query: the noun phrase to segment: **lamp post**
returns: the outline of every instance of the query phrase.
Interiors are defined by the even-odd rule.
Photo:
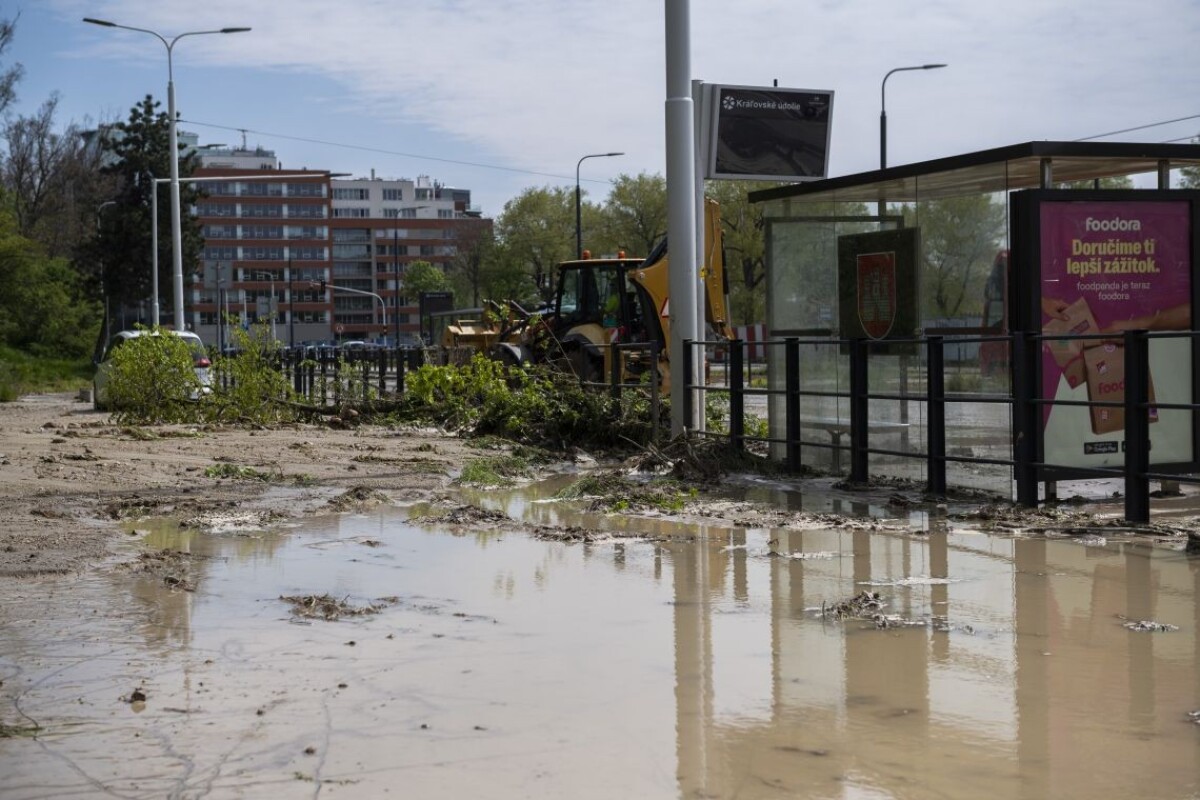
[[[266,271],[250,270],[249,274],[253,276],[266,276],[269,282],[270,290],[270,301],[268,306],[271,319],[271,331],[272,339],[277,341],[276,328],[276,299],[275,292],[274,273]],[[256,277],[255,280],[261,280],[261,277]]]
[[[158,39],[166,48],[168,64],[168,101],[172,234],[173,238],[174,302],[175,328],[179,331],[185,331],[181,223],[177,121],[172,57],[174,45],[181,39],[188,36],[212,34],[227,34],[250,31],[250,27],[227,27],[216,30],[194,31],[178,34],[169,40],[157,32],[152,30],[123,25],[104,20],[84,18],[84,22],[111,28],[116,28],[149,34]]]
[[[288,298],[289,312],[288,316],[289,332],[289,349],[294,348],[295,344],[294,337],[295,309],[294,284],[294,273],[292,263],[292,258],[289,252],[288,263]]]
[[[109,315],[109,299],[107,274],[107,270],[102,260],[101,262],[101,287],[103,298],[105,315],[104,319],[105,325],[105,340],[106,342],[111,331],[111,321]],[[102,223],[101,212],[105,207],[118,204],[116,200],[108,200],[99,204],[96,209],[96,226],[98,239],[102,232]]]
[[[331,283],[327,283],[327,288],[332,291],[346,292],[373,297],[380,304],[382,319],[382,325],[385,335],[388,327],[386,311],[386,306],[382,297],[377,293],[340,286],[336,286]],[[321,284],[309,281],[310,288]]]
[[[624,152],[610,152],[606,153],[590,154],[580,158],[577,163],[576,174],[575,197],[576,227],[576,259],[582,259],[581,200],[580,175],[580,167],[583,161],[590,158],[605,157],[612,157],[624,155]]]
[[[928,70],[947,67],[947,64],[924,64],[924,65],[895,68],[886,73],[881,84],[881,105],[880,128],[880,168],[884,169],[887,165],[886,147],[887,139],[885,101],[886,81],[893,73],[905,71]]]

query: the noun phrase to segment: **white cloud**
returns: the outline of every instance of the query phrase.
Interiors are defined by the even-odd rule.
[[[1010,0],[1004,4],[971,0],[931,0],[920,5],[872,0],[803,3],[796,0],[692,0],[692,72],[707,81],[832,89],[836,91],[832,175],[869,169],[877,165],[880,80],[891,67],[929,62],[949,62],[947,70],[894,76],[887,85],[890,162],[900,163],[1035,139],[1069,139],[1199,112],[1195,45],[1200,31],[1194,0],[1157,0],[1152,9],[1122,0]],[[170,32],[228,25],[252,25],[249,35],[190,39],[180,46],[176,61],[290,72],[334,79],[346,94],[326,104],[353,110],[359,119],[341,127],[343,142],[390,124],[434,129],[459,152],[472,146],[491,163],[570,176],[579,154],[620,149],[629,155],[610,164],[589,163],[593,175],[664,169],[664,3],[658,0],[360,0],[348,4],[319,0],[207,0],[202,4],[172,0],[147,4],[140,0],[57,0],[56,9]],[[86,54],[150,58],[143,43],[112,35],[92,41]],[[1145,133],[1150,140],[1186,135],[1187,127]]]

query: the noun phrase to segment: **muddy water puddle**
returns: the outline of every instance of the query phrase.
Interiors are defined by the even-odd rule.
[[[691,528],[700,542],[616,540],[592,544],[547,543],[522,534],[451,532],[411,525],[402,509],[318,519],[289,531],[242,537],[154,530],[139,544],[146,552],[179,551],[164,562],[0,586],[0,797],[480,797],[661,798],[1194,797],[1200,795],[1200,729],[1187,715],[1200,707],[1197,630],[1200,565],[1178,552],[1132,542],[1007,539],[967,533],[903,535],[864,531]],[[493,492],[492,500],[513,514],[571,516],[559,505]],[[358,612],[331,620],[302,614],[282,598],[322,598]],[[678,533],[679,524],[642,521],[623,533]],[[878,598],[842,615],[832,608],[865,592]],[[1126,628],[1139,620],[1171,626],[1155,632]]]

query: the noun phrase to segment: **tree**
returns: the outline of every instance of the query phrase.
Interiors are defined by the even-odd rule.
[[[948,317],[978,313],[982,306],[984,286],[997,251],[1002,246],[1005,229],[1005,207],[989,195],[982,194],[924,202],[916,209],[921,235],[923,293],[925,297],[923,316]]]
[[[632,254],[648,255],[667,232],[667,205],[666,182],[662,175],[642,173],[636,176],[620,175],[614,181],[608,199],[602,207],[603,240],[609,245],[604,252],[623,249]]]
[[[100,173],[100,149],[89,144],[73,124],[58,132],[54,121],[59,98],[52,95],[33,116],[11,118],[3,125],[2,136],[6,151],[0,172],[0,177],[8,191],[18,230],[24,236],[40,242],[51,257],[69,256],[95,230],[95,208],[106,198],[112,196],[115,180]]]
[[[173,268],[170,194],[165,187],[156,191],[153,179],[165,177],[170,173],[169,122],[167,115],[159,110],[160,104],[148,94],[130,113],[128,121],[115,126],[116,132],[105,141],[105,147],[117,160],[102,170],[117,182],[119,188],[115,196],[116,209],[99,217],[99,232],[82,255],[98,266],[98,276],[110,303],[129,305],[139,303],[149,296],[151,284],[150,268],[151,260],[150,202],[158,202],[158,237],[159,291],[169,297],[173,283]],[[204,242],[198,220],[187,213],[182,219],[183,274],[196,273]],[[185,209],[198,201],[202,193],[184,181],[180,186],[181,207]],[[180,177],[190,176],[198,164],[198,158],[191,153],[179,161]]]
[[[1181,175],[1180,188],[1190,188],[1195,189],[1200,188],[1200,167],[1196,166],[1188,166],[1181,169]],[[1191,141],[1192,144],[1200,144],[1200,136]]]
[[[405,268],[402,284],[405,294],[411,299],[419,297],[422,292],[428,292],[443,291],[449,288],[449,281],[445,273],[438,267],[427,261],[417,260],[408,264]]]
[[[575,231],[574,190],[552,187],[527,189],[506,204],[495,224],[496,234],[509,269],[523,270],[529,278],[543,301],[549,301],[554,291],[554,273],[556,264],[574,258]]]
[[[706,195],[720,204],[723,230],[724,250],[730,293],[730,314],[733,321],[740,323],[756,323],[765,321],[765,284],[766,272],[765,249],[765,227],[761,205],[751,204],[748,199],[748,193],[780,185],[772,182],[711,181],[706,186]]]
[[[0,284],[4,289],[0,294],[0,342],[40,355],[80,356],[88,354],[99,323],[99,303],[88,299],[88,294],[80,275],[63,259],[48,258],[38,243],[20,235],[11,213],[3,210],[0,214]]]
[[[0,72],[0,113],[4,112],[16,97],[16,85],[23,76],[23,68],[19,63],[12,65]],[[4,53],[10,45],[15,34],[18,17],[10,20],[0,20],[0,56]]]

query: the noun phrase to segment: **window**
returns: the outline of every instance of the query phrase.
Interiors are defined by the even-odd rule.
[[[290,197],[325,197],[325,184],[316,182],[306,182],[304,183],[294,183],[286,184],[287,188],[287,195]]]
[[[246,218],[278,218],[282,217],[283,209],[283,205],[273,204],[244,203],[240,205],[241,212],[240,216]]]
[[[438,217],[443,219],[450,218],[454,218],[456,212],[452,209],[438,209]]]
[[[197,217],[235,217],[237,213],[237,206],[230,203],[201,203],[196,206]]]
[[[204,248],[202,258],[206,260],[232,260],[236,258],[236,254],[237,248],[232,246],[209,246]]]
[[[292,247],[290,250],[291,257],[295,260],[324,260],[326,257],[326,249],[323,247]],[[324,277],[323,274],[318,277]]]
[[[332,249],[333,258],[338,259],[370,259],[370,246],[361,244],[335,244]]]
[[[328,230],[325,226],[286,226],[284,230],[285,238],[292,239],[323,239],[327,238]]]
[[[284,256],[284,252],[282,247],[261,246],[245,246],[241,248],[243,260],[283,260]]]
[[[349,208],[335,208],[333,216],[336,218],[369,218],[370,214],[370,208],[362,208],[353,207]]]
[[[417,208],[404,208],[397,210],[397,216],[400,218],[412,219],[417,217]]]
[[[333,240],[335,243],[348,242],[368,242],[370,239],[370,230],[366,228],[335,228],[333,231]]]
[[[288,206],[288,217],[298,219],[324,219],[327,217],[326,206],[315,204],[293,204]]]
[[[419,245],[419,255],[424,256],[431,256],[435,255],[435,249],[433,245]]]
[[[418,188],[416,191],[416,200],[420,201],[425,200],[430,200],[434,199],[433,194],[433,190],[428,188]]]
[[[409,231],[405,228],[394,227],[390,228],[375,228],[375,235],[377,239],[404,239],[409,237]]]
[[[236,182],[215,181],[207,183],[203,186],[203,191],[212,196],[234,196],[236,193]]]
[[[206,225],[202,227],[202,235],[207,239],[237,239],[237,225]]]
[[[333,272],[334,276],[342,277],[369,276],[371,273],[371,267],[370,262],[363,262],[349,261],[347,262],[334,262],[333,267]]]
[[[282,197],[284,192],[283,184],[275,182],[257,181],[246,181],[242,183],[242,188],[241,195],[251,197]]]
[[[279,239],[283,238],[283,227],[276,225],[245,225],[241,227],[241,239]]]
[[[369,189],[353,187],[351,188],[333,188],[333,200],[369,200]]]
[[[403,201],[403,188],[384,188],[382,191],[382,199],[385,201]]]

